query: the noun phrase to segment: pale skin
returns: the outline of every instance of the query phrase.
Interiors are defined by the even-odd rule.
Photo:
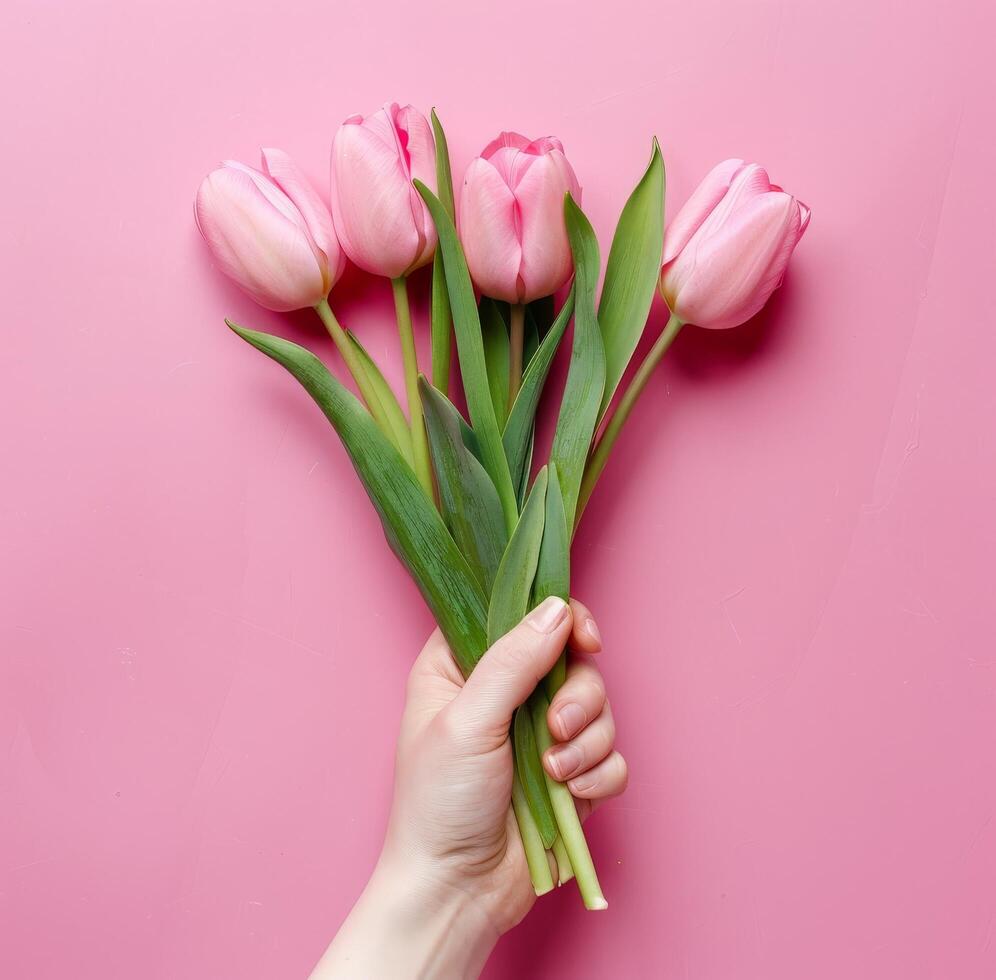
[[[514,711],[554,665],[566,643],[570,650],[567,679],[552,701],[547,721],[556,744],[544,755],[543,764],[552,777],[568,783],[583,820],[602,802],[623,792],[627,781],[626,761],[614,748],[615,728],[603,681],[592,657],[602,649],[599,631],[589,610],[575,599],[568,604],[556,598],[546,600],[486,653],[465,683],[440,633],[433,632],[411,670],[398,743],[393,801],[382,853],[364,890],[313,973],[312,980],[368,980],[372,978],[477,978],[500,936],[520,922],[536,900],[510,804],[513,762],[508,730]]]

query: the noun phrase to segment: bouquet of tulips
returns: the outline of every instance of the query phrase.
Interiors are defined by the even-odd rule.
[[[230,161],[204,178],[196,196],[196,221],[218,265],[262,305],[277,312],[313,307],[331,336],[361,398],[355,397],[314,354],[289,341],[226,322],[236,334],[286,368],[305,388],[335,428],[383,524],[388,542],[415,580],[465,676],[487,648],[543,598],[570,595],[570,541],[614,444],[650,375],[685,323],[711,328],[733,327],[757,313],[778,284],[809,219],[808,208],[770,182],[762,167],[728,159],[710,172],[664,233],[664,163],[655,139],[649,164],[623,208],[611,243],[602,284],[599,243],[580,206],[581,188],[559,140],[502,133],[467,168],[456,203],[446,140],[438,118],[393,103],[370,116],[346,119],[333,141],[330,209],[284,152],[264,148],[261,170]],[[550,744],[546,707],[564,677],[564,657],[515,716],[511,734],[516,762],[512,803],[535,891],[540,895],[554,887],[548,850],[555,856],[560,883],[575,877],[587,909],[606,906],[570,791],[545,774],[539,756]],[[370,274],[390,278],[396,306],[407,410],[359,339],[340,325],[328,300],[347,259]],[[547,391],[548,372],[573,320],[570,361],[548,460],[539,467],[533,457],[535,417]],[[431,368],[420,374],[408,295],[408,278],[431,262]],[[644,329],[658,285],[672,315],[654,345],[616,397]],[[466,417],[450,389],[452,339],[454,334]]]

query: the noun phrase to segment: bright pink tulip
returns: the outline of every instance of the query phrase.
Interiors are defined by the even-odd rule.
[[[235,161],[226,161],[202,181],[195,199],[196,224],[222,270],[264,307],[280,312],[312,306],[325,299],[344,269],[345,257],[338,242],[329,210],[287,154],[277,149],[262,149],[262,172]]]
[[[466,173],[460,197],[459,220],[460,234],[471,275],[478,289],[487,296],[512,303],[524,303],[553,293],[566,282],[574,269],[564,219],[564,198],[567,191],[579,202],[582,189],[558,139],[548,137],[531,141],[516,133],[502,133],[471,163]]]
[[[394,279],[422,266],[432,258],[436,243],[436,231],[426,206],[411,182],[417,178],[435,192],[436,188],[434,139],[427,119],[410,105],[401,108],[394,102],[370,116],[355,115],[345,120],[334,139],[332,151],[332,210],[342,246],[351,260],[361,269]]]
[[[810,209],[770,181],[763,167],[732,158],[717,165],[703,180],[665,232],[660,289],[673,315],[683,322],[714,329],[735,327],[755,315],[782,281],[786,266],[810,219]]]

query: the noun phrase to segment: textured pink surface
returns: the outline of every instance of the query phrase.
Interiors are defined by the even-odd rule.
[[[630,426],[578,537],[576,591],[597,609],[607,646],[603,660],[633,776],[628,795],[599,814],[591,830],[611,910],[587,916],[572,893],[554,895],[499,949],[487,976],[674,978],[678,980],[973,980],[996,976],[996,664],[992,605],[996,483],[993,370],[996,347],[992,6],[984,3],[666,2],[449,4],[294,3],[7,2],[0,17],[4,175],[0,644],[0,922],[0,976],[12,978],[261,978],[302,976],[349,907],[379,846],[405,669],[430,625],[324,421],[286,376],[223,329],[223,313],[332,351],[312,317],[267,315],[214,273],[193,225],[190,202],[199,178],[224,155],[255,160],[258,143],[281,146],[323,180],[333,123],[392,98],[440,107],[459,171],[502,126],[561,137],[585,187],[585,205],[604,240],[658,133],[669,164],[669,214],[711,164],[730,154],[759,159],[815,212],[784,287],[761,318],[737,332],[683,334]],[[350,272],[336,305],[399,379],[386,284]]]

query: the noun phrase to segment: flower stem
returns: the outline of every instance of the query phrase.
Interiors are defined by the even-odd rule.
[[[367,407],[378,426],[396,448],[401,449],[393,432],[390,419],[362,361],[357,354],[334,314],[327,300],[323,299],[315,307],[316,312],[322,321],[354,380]]]
[[[525,308],[524,304],[512,304],[510,311],[509,381],[508,390],[508,412],[510,413],[516,397],[521,386],[523,363],[524,331],[524,324]]]
[[[558,835],[551,850],[557,862],[558,874],[558,885],[562,885],[574,878],[574,872],[565,846],[561,837]]]
[[[608,907],[602,892],[578,815],[574,799],[566,785],[553,779],[543,770],[562,841],[572,866],[585,907],[591,910],[601,910]],[[538,689],[533,693],[533,719],[538,750],[541,755],[552,745],[552,738],[547,723],[548,701],[542,690]]]
[[[524,791],[517,774],[513,774],[512,805],[518,826],[534,891],[538,896],[553,890],[554,884],[546,851],[538,829],[533,819]]]
[[[392,280],[392,285],[402,354],[412,436],[415,469],[416,475],[430,499],[434,501],[434,493],[427,437],[422,414],[421,402],[418,390],[418,368],[406,276],[401,276]]]
[[[644,359],[630,383],[624,392],[603,433],[590,456],[585,469],[580,489],[575,525],[579,523],[582,513],[606,464],[613,447],[621,432],[625,423],[655,368],[678,334],[684,322],[672,315],[655,343]]]

